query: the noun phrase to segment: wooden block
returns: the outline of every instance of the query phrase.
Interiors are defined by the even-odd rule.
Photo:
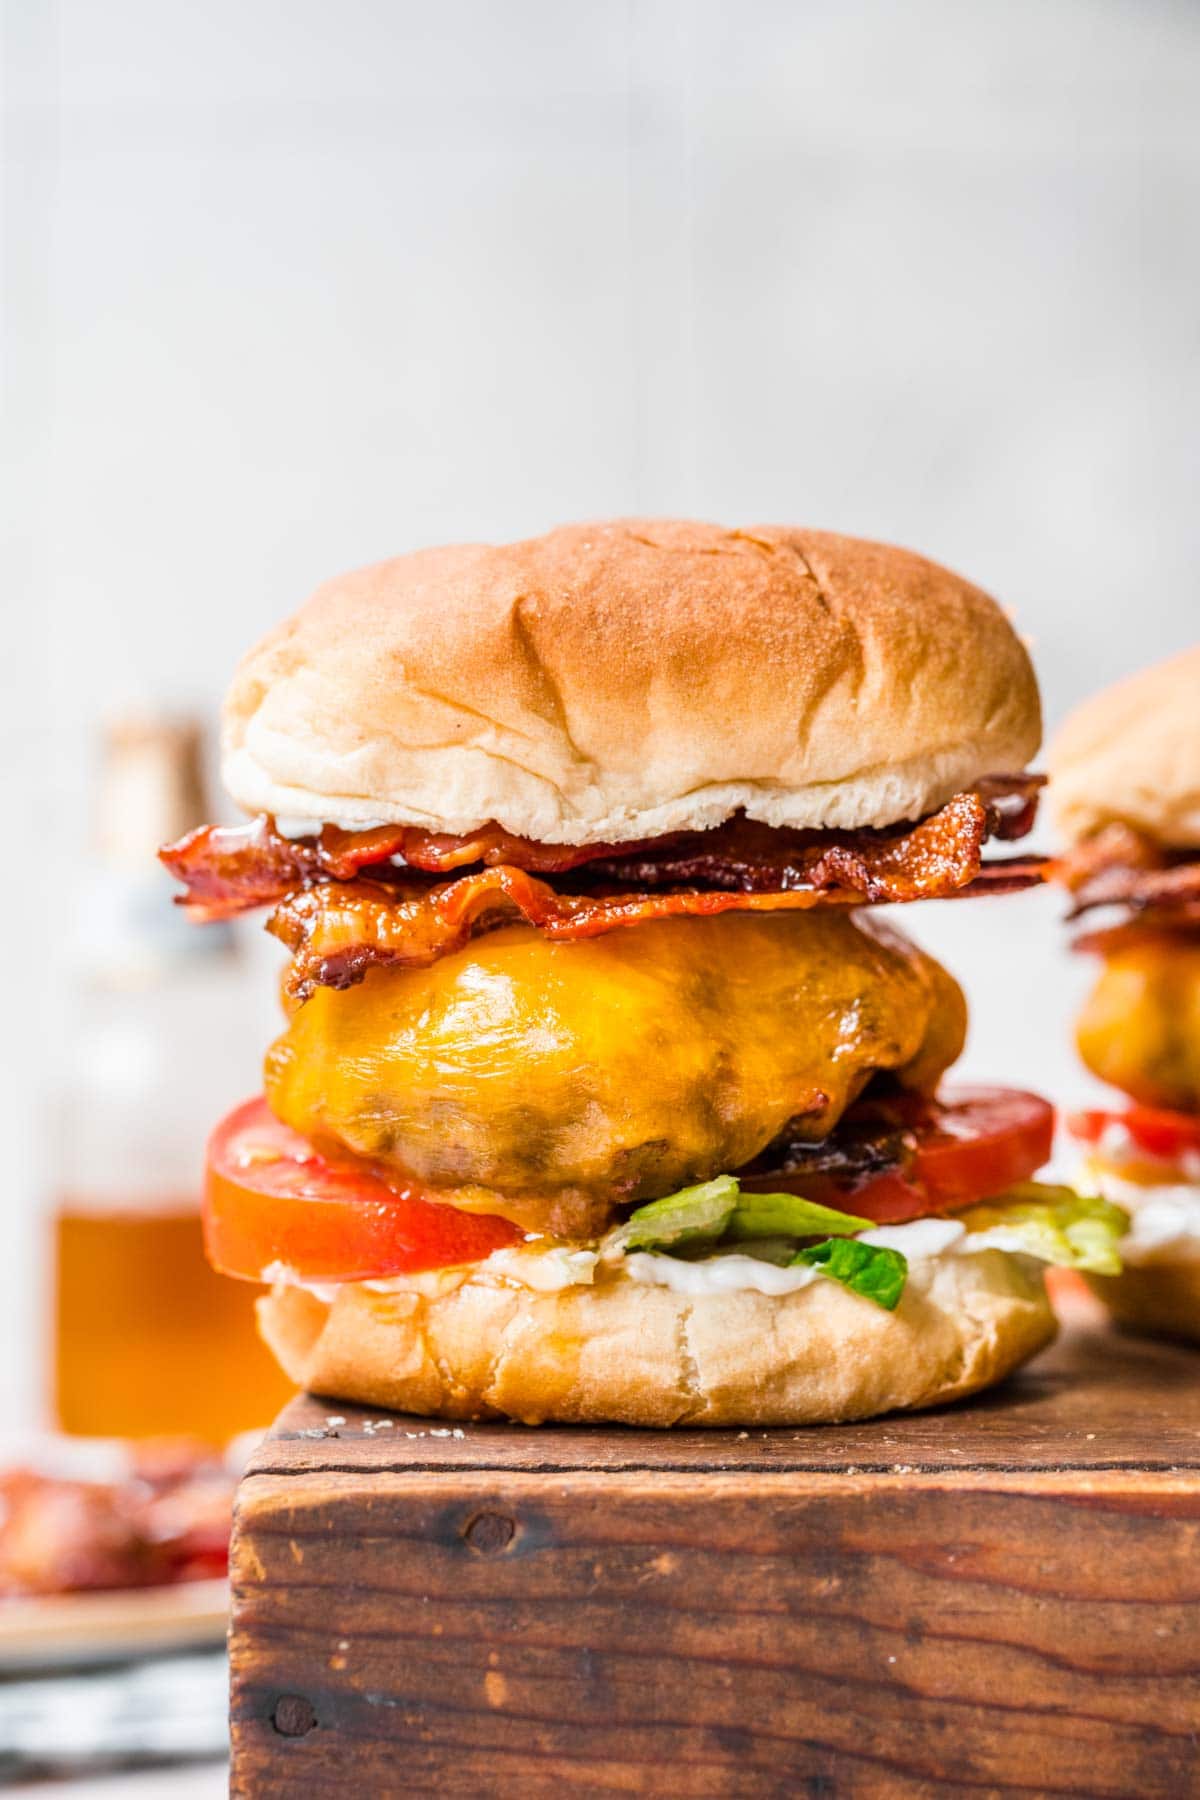
[[[1200,1794],[1200,1359],[1188,1349],[1115,1337],[1097,1326],[1076,1328],[1029,1371],[978,1403],[847,1427],[743,1432],[442,1426],[302,1397],[287,1409],[241,1485],[233,1558],[232,1791],[236,1796],[641,1794],[676,1796],[1042,1794],[1159,1797]]]

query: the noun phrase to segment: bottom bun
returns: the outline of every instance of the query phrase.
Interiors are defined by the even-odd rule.
[[[1174,1260],[1160,1260],[1136,1266],[1127,1266],[1119,1277],[1090,1277],[1090,1284],[1120,1324],[1145,1334],[1181,1337],[1200,1342],[1200,1257],[1182,1258]]]
[[[546,1422],[726,1426],[832,1423],[949,1401],[993,1384],[1053,1339],[1055,1324],[1039,1269],[1025,1259],[991,1251],[914,1261],[901,1303],[892,1314],[825,1278],[779,1298],[748,1291],[687,1297],[620,1276],[548,1293],[471,1278],[443,1290],[346,1284],[329,1303],[306,1290],[280,1284],[258,1303],[260,1330],[289,1377],[322,1396],[418,1414],[458,1419],[506,1417],[529,1424]]]

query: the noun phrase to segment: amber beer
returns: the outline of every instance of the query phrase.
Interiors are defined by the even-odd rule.
[[[156,847],[204,817],[199,734],[186,720],[126,720],[108,729],[101,759],[94,851],[83,901],[69,1032],[64,1041],[56,1119],[56,1171],[48,1223],[54,1267],[52,1395],[58,1424],[68,1432],[101,1436],[195,1435],[219,1444],[241,1430],[268,1424],[290,1390],[254,1331],[255,1286],[218,1278],[203,1255],[199,1210],[205,1140],[213,1117],[260,1084],[259,1070],[238,1055],[236,1027],[249,985],[237,943],[228,932],[197,933],[171,904],[171,886],[155,860]]]
[[[55,1216],[55,1410],[62,1429],[79,1434],[134,1437],[185,1432],[216,1443],[269,1421],[292,1391],[255,1331],[253,1305],[257,1289],[216,1276],[204,1259],[198,1208],[193,1198],[181,1197],[152,1210],[94,1212],[64,1200]]]

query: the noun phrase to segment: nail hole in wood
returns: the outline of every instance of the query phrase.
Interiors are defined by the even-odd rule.
[[[503,1552],[512,1541],[515,1531],[514,1521],[504,1515],[489,1511],[482,1511],[471,1516],[463,1528],[463,1536],[470,1547],[480,1554],[493,1555]]]
[[[272,1715],[272,1723],[276,1733],[289,1737],[302,1737],[316,1726],[317,1721],[315,1712],[310,1702],[303,1696],[285,1693],[277,1702]]]

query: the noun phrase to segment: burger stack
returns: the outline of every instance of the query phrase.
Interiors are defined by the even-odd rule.
[[[1124,1273],[1095,1283],[1122,1323],[1200,1339],[1200,650],[1199,646],[1093,697],[1067,721],[1052,751],[1053,790],[1060,827],[1071,844],[1059,870],[1072,894],[1076,949],[1099,958],[1100,973],[1077,1026],[1079,1050],[1090,1071],[1125,1095],[1125,1105],[1079,1113],[1069,1123],[1084,1149],[1082,1182],[1120,1201],[1132,1218],[1122,1249]]]
[[[163,852],[197,921],[262,907],[286,952],[286,1025],[266,1056],[264,1091],[219,1126],[210,1145],[205,1234],[216,1266],[271,1287],[260,1305],[261,1330],[294,1380],[325,1395],[444,1417],[740,1426],[841,1420],[946,1401],[993,1383],[1047,1342],[1055,1328],[1040,1272],[1050,1262],[1115,1276],[1125,1216],[1114,1204],[1034,1180],[1051,1147],[1052,1108],[1034,1094],[941,1086],[963,1045],[967,1012],[956,981],[893,923],[906,902],[973,898],[992,906],[1045,871],[1008,845],[1028,831],[1037,805],[1038,692],[1026,651],[995,602],[964,580],[909,552],[819,532],[661,521],[575,525],[523,543],[423,550],[334,581],[248,654],[224,711],[224,780],[250,823],[195,833]]]

